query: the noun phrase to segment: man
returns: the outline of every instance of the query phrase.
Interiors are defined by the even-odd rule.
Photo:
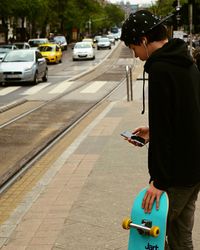
[[[142,206],[146,212],[151,212],[153,202],[159,210],[159,201],[163,191],[167,191],[169,198],[169,204],[168,227],[167,233],[168,237],[168,244],[166,248],[172,250],[193,250],[192,237],[192,232],[194,220],[195,203],[197,199],[200,186],[200,73],[189,54],[187,46],[183,40],[179,39],[168,39],[167,31],[162,20],[145,10],[141,10],[137,12],[130,14],[129,18],[123,23],[121,40],[134,52],[135,56],[146,62],[143,69],[149,74],[148,97],[149,125],[135,129],[133,133],[144,138],[149,143],[148,156],[148,165],[150,177],[149,187],[143,200]],[[135,141],[129,140],[136,146],[140,146]],[[145,103],[143,99],[143,112]]]

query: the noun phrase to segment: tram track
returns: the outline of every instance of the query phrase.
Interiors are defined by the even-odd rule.
[[[100,64],[90,70],[72,78],[70,80],[66,80],[66,82],[73,81],[78,81],[78,79],[81,83],[77,86],[73,87],[69,90],[67,90],[60,94],[55,97],[54,97],[47,101],[45,101],[41,104],[38,105],[38,107],[32,109],[22,114],[15,117],[4,123],[0,124],[0,129],[8,125],[37,110],[48,104],[60,99],[64,96],[68,95],[73,92],[81,88],[89,82],[93,80],[94,79],[101,80],[101,75],[106,74],[116,61],[116,59],[111,59],[115,56],[116,52],[118,55],[118,50],[116,50],[108,57],[108,61]],[[0,113],[6,112],[13,108],[14,108],[29,101],[24,98],[10,104],[0,108]],[[117,78],[114,80],[118,80],[118,76]],[[114,75],[112,71],[112,76]],[[122,74],[122,72],[119,73]]]
[[[108,57],[108,61],[79,78],[75,80],[80,80],[81,84],[72,89],[61,94],[52,99],[38,104],[38,106],[14,117],[0,125],[1,130],[0,131],[0,150],[2,157],[0,161],[0,194],[7,188],[28,169],[58,141],[70,131],[94,109],[108,98],[122,83],[125,77],[125,70],[124,73],[116,65],[116,61],[120,58],[121,50],[115,51]],[[119,79],[119,75],[121,75],[120,81],[119,81],[106,93],[94,100],[71,100],[68,96],[81,88],[89,82],[96,79],[111,80]],[[20,105],[26,105],[26,103]]]

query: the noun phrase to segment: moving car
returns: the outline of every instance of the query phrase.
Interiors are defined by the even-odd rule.
[[[98,35],[94,37],[94,43],[97,43],[98,41],[102,36],[100,35]]]
[[[16,50],[17,48],[15,45],[11,44],[3,44],[5,45],[0,45],[0,61],[2,61],[6,54],[11,50]]]
[[[38,83],[39,79],[42,79],[42,81],[47,81],[48,70],[46,61],[43,57],[40,52],[36,50],[26,49],[22,49],[20,50],[13,50],[8,53],[4,58],[0,64],[0,83],[4,84],[10,82],[30,82],[34,84]]]
[[[74,47],[73,49],[73,53],[72,57],[74,61],[77,60],[91,59],[95,59],[95,53],[94,49],[91,44],[92,43],[84,42],[77,42]]]
[[[97,48],[98,50],[106,48],[104,49],[111,49],[111,43],[109,39],[110,38],[104,37],[103,37],[99,39],[97,43]]]
[[[62,51],[60,46],[56,44],[52,44],[50,43],[48,44],[40,45],[38,48],[44,58],[46,59],[47,63],[57,63],[62,62]]]
[[[108,36],[107,34],[107,38],[109,38],[109,39],[111,43],[111,44],[115,45],[115,37],[113,35],[109,34]]]
[[[81,41],[84,42],[91,43],[92,47],[94,48],[95,47],[94,42],[92,38],[85,38]]]
[[[31,48],[36,48],[36,50],[39,45],[49,43],[48,39],[46,38],[35,38],[33,39],[29,39],[28,42]]]
[[[117,32],[119,33],[111,33],[111,36],[112,34],[117,42],[120,38],[121,34],[121,33]]]
[[[16,49],[29,49],[30,47],[30,45],[26,42],[16,42],[12,44],[14,45],[18,48]]]
[[[61,49],[63,50],[67,50],[67,44],[68,46],[67,41],[65,37],[65,36],[60,35],[58,36],[54,36],[53,41],[55,43],[59,45],[60,45]]]

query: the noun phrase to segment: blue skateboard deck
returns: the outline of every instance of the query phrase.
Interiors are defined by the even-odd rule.
[[[131,218],[123,220],[123,229],[130,229],[128,248],[128,250],[164,250],[165,246],[166,230],[167,222],[168,206],[168,197],[165,192],[161,195],[160,202],[160,206],[158,211],[156,208],[156,204],[154,201],[153,207],[151,213],[145,213],[142,207],[142,201],[147,189],[145,188],[137,195],[134,201],[131,213]]]

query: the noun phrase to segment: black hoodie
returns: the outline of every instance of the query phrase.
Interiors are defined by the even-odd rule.
[[[149,75],[149,130],[150,134],[149,153],[148,161],[149,171],[151,178],[154,182],[155,187],[164,190],[172,186],[190,186],[200,182],[200,73],[189,54],[186,43],[180,39],[172,39],[161,48],[155,51],[148,59],[145,64],[144,69]]]

